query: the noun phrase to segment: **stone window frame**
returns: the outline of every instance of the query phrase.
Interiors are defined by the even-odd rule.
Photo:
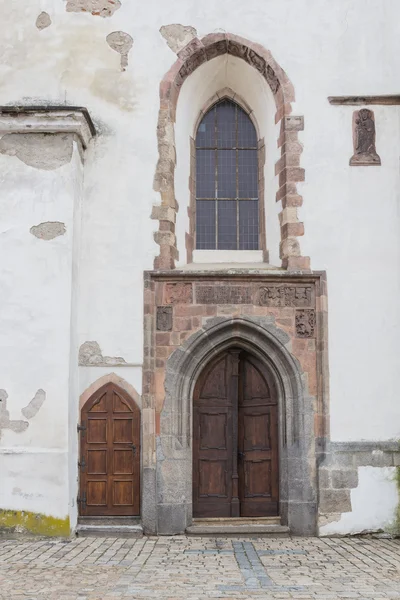
[[[257,137],[258,167],[258,191],[259,213],[259,249],[263,254],[263,261],[268,263],[269,257],[267,249],[266,237],[265,214],[265,184],[264,169],[266,152],[265,151],[265,139],[261,138],[258,123],[254,116],[254,111],[243,98],[229,87],[225,87],[211,96],[203,106],[194,125],[193,134],[190,138],[190,153],[189,198],[188,217],[189,215],[189,231],[186,235],[185,241],[188,265],[193,262],[193,254],[196,242],[195,238],[196,226],[196,146],[195,144],[196,134],[201,121],[208,111],[217,103],[226,99],[236,103],[247,115],[255,128]]]
[[[304,224],[298,220],[297,210],[302,204],[303,199],[297,189],[297,183],[305,181],[305,171],[300,166],[300,158],[303,148],[298,139],[298,132],[304,130],[304,117],[292,115],[292,103],[295,99],[294,88],[283,69],[277,63],[270,52],[261,45],[229,33],[213,33],[200,39],[195,36],[178,54],[178,59],[160,82],[160,105],[157,130],[159,158],[156,169],[153,188],[161,197],[161,204],[154,205],[151,217],[159,221],[159,229],[154,234],[154,239],[160,247],[159,255],[154,259],[154,270],[170,270],[175,268],[175,261],[179,258],[175,230],[176,214],[178,210],[175,194],[174,174],[176,165],[176,153],[174,137],[174,127],[176,116],[176,109],[180,90],[186,78],[205,62],[223,54],[229,54],[244,60],[258,71],[267,81],[273,94],[276,106],[275,123],[280,123],[280,134],[277,142],[282,154],[275,166],[275,175],[279,176],[278,190],[276,194],[276,201],[281,203],[282,209],[279,215],[281,237],[280,254],[283,268],[294,271],[310,271],[310,258],[302,256],[298,237],[304,235]]]

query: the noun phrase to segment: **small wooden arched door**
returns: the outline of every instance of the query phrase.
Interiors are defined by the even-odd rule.
[[[193,515],[198,518],[227,517],[254,517],[277,516],[279,512],[278,419],[277,394],[273,384],[260,361],[244,351],[232,349],[218,357],[204,369],[195,387],[194,395],[193,448]]]
[[[81,412],[80,439],[80,516],[134,516],[140,514],[140,411],[133,399],[122,389],[112,383],[108,383],[95,392],[84,405]]]

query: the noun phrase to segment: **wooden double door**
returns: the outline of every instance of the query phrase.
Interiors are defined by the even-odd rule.
[[[86,402],[81,411],[79,468],[80,472],[80,492],[79,496],[80,516],[132,516],[140,514],[140,410],[130,396],[122,389],[110,382],[102,387]]]
[[[279,510],[278,412],[276,390],[261,362],[246,352],[234,349],[224,353],[205,368],[196,385],[194,394],[193,449],[193,516],[199,518],[228,517],[253,517],[278,516]]]

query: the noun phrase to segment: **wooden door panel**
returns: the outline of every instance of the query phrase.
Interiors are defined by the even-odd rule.
[[[87,507],[107,506],[107,480],[101,480],[91,479],[87,484]]]
[[[132,457],[132,448],[126,449],[113,449],[113,475],[132,475],[134,471],[134,467]]]
[[[244,495],[245,498],[252,498],[261,496],[270,498],[272,494],[271,469],[271,460],[246,460],[244,467],[244,478],[245,476]]]
[[[193,449],[193,513],[195,517],[266,516],[279,515],[279,505],[278,442],[277,397],[274,383],[258,360],[244,352],[234,349],[218,357],[214,363],[205,368],[196,385],[194,394]]]
[[[87,452],[87,471],[88,475],[107,475],[107,449],[101,450],[95,450],[89,449]]]
[[[107,418],[97,418],[90,416],[88,420],[87,429],[87,442],[90,444],[107,444]]]
[[[261,450],[266,451],[271,449],[271,425],[269,413],[260,414],[259,410],[256,412],[252,412],[248,409],[243,411],[242,415],[244,432],[243,433],[243,448],[244,452],[249,451]]]
[[[130,481],[120,480],[114,479],[113,484],[113,490],[114,506],[132,506],[133,502],[133,487]]]
[[[200,443],[200,450],[227,450],[227,424],[228,416],[227,412],[212,412],[203,410],[200,413],[199,437]]]
[[[98,516],[139,515],[140,511],[140,413],[138,408],[129,396],[113,384],[107,384],[95,395],[91,397],[82,409],[82,420],[80,474],[80,514]]]
[[[229,388],[231,381],[231,360],[227,353],[218,358],[214,364],[207,366],[196,384],[194,395],[193,448],[193,506],[194,516],[201,517],[230,517],[231,511],[232,481],[231,477],[232,465],[232,406]]]
[[[262,366],[255,358],[245,355],[242,359],[239,400],[239,417],[238,421],[239,431],[239,479],[241,515],[249,517],[278,515],[279,509],[279,496],[278,427],[276,397],[273,384],[269,381],[264,373]]]
[[[205,460],[200,460],[200,466],[199,470],[200,474],[199,493],[199,497],[208,498],[214,497],[223,498],[228,498],[227,465],[227,460],[212,460],[209,459]]]

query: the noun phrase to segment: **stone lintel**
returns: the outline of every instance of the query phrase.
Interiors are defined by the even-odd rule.
[[[35,134],[44,133],[58,133],[73,134],[77,135],[81,142],[85,150],[91,140],[97,133],[92,120],[87,109],[82,107],[60,106],[0,106],[0,135],[12,133],[19,133],[24,134],[31,133]]]
[[[400,105],[400,95],[371,95],[369,96],[329,96],[328,99],[329,103],[333,105]]]

